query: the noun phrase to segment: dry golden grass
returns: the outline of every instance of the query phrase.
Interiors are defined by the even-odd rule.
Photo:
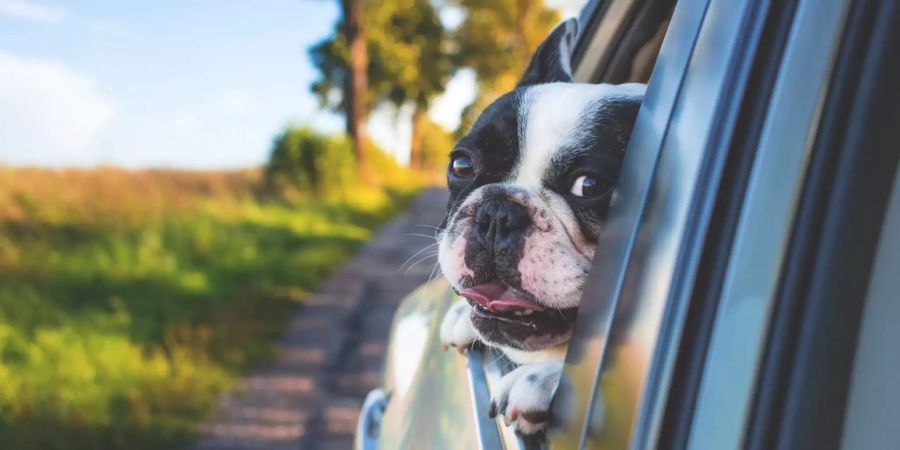
[[[116,167],[105,167],[94,169],[72,169],[14,168],[0,166],[0,220],[47,220],[52,221],[78,219],[90,220],[105,219],[123,220],[131,223],[159,218],[163,216],[193,212],[210,201],[223,202],[253,201],[261,178],[261,171],[257,169],[230,171],[209,171],[205,172],[167,169],[130,170]]]

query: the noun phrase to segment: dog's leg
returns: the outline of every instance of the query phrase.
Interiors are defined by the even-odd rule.
[[[442,346],[446,349],[451,346],[456,348],[461,352],[473,343],[478,340],[478,336],[470,319],[471,307],[466,301],[461,300],[454,303],[449,309],[443,319],[440,329],[440,338]]]
[[[513,425],[516,432],[525,435],[535,434],[543,430],[550,418],[550,405],[563,370],[563,361],[547,361],[523,365],[503,376],[496,387],[489,412],[492,418],[501,413],[505,418],[507,425]]]

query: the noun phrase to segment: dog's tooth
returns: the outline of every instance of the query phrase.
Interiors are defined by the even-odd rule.
[[[515,311],[515,315],[518,316],[522,316],[523,314],[523,312],[519,311]]]
[[[523,314],[524,315],[530,315],[535,311],[531,310],[525,310]]]

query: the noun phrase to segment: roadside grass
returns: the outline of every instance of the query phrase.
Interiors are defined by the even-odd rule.
[[[255,191],[260,175],[257,171],[198,173],[171,171],[130,171],[111,169],[56,171],[0,168],[0,449],[169,449],[187,444],[199,422],[215,413],[217,398],[251,362],[269,356],[284,325],[309,292],[368,238],[373,228],[404,207],[413,194],[414,187],[386,192],[360,189],[345,198],[295,199],[290,202],[260,201]]]

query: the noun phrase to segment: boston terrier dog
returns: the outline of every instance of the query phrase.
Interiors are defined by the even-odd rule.
[[[573,82],[570,59],[579,24],[573,18],[558,25],[538,48],[517,87],[488,106],[451,152],[447,176],[450,193],[447,216],[439,234],[439,261],[442,272],[462,299],[450,307],[439,332],[444,345],[464,348],[477,341],[501,350],[519,367],[504,376],[495,389],[490,415],[503,414],[521,435],[541,432],[549,417],[549,406],[558,382],[581,296],[598,240],[602,238],[605,217],[645,88],[643,84],[590,84]]]

